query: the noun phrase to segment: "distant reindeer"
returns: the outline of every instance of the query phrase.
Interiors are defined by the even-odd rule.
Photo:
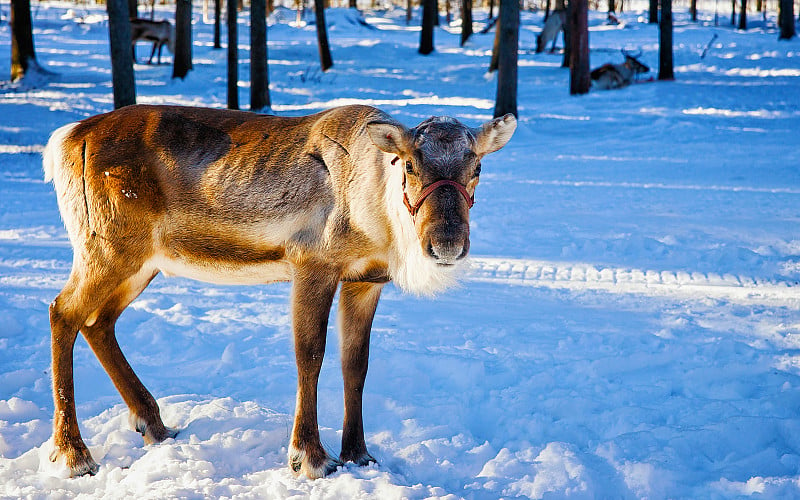
[[[566,10],[554,10],[549,16],[545,24],[541,33],[537,34],[536,39],[536,47],[535,52],[540,53],[544,51],[548,43],[552,41],[550,52],[554,52],[557,39],[559,32],[561,32],[566,21]]]
[[[429,294],[451,285],[469,249],[469,216],[484,156],[503,147],[515,131],[516,119],[510,114],[473,129],[447,117],[430,118],[410,130],[372,106],[347,106],[304,117],[276,117],[236,111],[184,107],[133,105],[62,127],[53,133],[42,156],[46,180],[53,180],[59,206],[74,252],[72,271],[63,289],[51,305],[52,369],[55,408],[52,461],[63,458],[72,475],[94,474],[98,468],[80,435],[75,409],[72,351],[80,330],[129,407],[131,425],[151,444],[178,434],[163,424],[157,404],[127,362],[114,335],[117,318],[159,272],[222,284],[253,284],[292,280],[291,298],[298,379],[297,404],[288,457],[292,472],[314,478],[325,476],[345,461],[363,465],[374,461],[365,444],[362,421],[362,393],[367,370],[371,324],[383,285],[390,280],[406,291]],[[317,423],[317,384],[324,353],[329,312],[339,283],[339,325],[345,400],[341,452],[337,460],[327,454],[320,441]]]
[[[140,18],[131,18],[131,37],[134,62],[136,62],[135,46],[138,41],[148,41],[152,42],[152,49],[147,64],[151,64],[154,55],[158,49],[158,55],[157,64],[161,64],[161,56],[162,48],[166,45],[170,53],[174,54],[175,46],[175,27],[167,20],[156,21]]]
[[[621,64],[605,64],[593,70],[590,75],[592,80],[592,86],[601,90],[617,89],[631,84],[636,78],[640,74],[649,72],[649,67],[640,62],[637,58],[641,57],[641,52],[635,55],[623,50],[622,52],[625,58],[625,62]]]

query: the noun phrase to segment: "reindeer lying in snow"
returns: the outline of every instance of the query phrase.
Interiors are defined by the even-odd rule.
[[[622,52],[625,58],[625,62],[621,64],[605,64],[593,70],[590,75],[592,80],[592,86],[601,90],[605,90],[621,88],[631,84],[636,78],[640,74],[649,72],[649,67],[640,62],[637,58],[641,56],[641,52],[635,56],[624,50]]]
[[[162,48],[166,45],[170,53],[174,54],[175,46],[175,28],[168,20],[155,21],[139,18],[131,18],[131,39],[134,63],[136,60],[135,46],[138,41],[148,41],[152,42],[152,49],[147,64],[151,64],[154,54],[158,49],[158,55],[157,64],[161,64],[161,56]]]
[[[367,369],[371,325],[382,287],[389,279],[411,292],[431,293],[449,285],[469,249],[469,216],[484,156],[505,146],[516,128],[516,119],[510,114],[472,130],[452,118],[431,118],[410,130],[374,107],[347,106],[304,117],[276,117],[236,111],[184,107],[133,105],[62,127],[53,133],[42,156],[46,180],[53,180],[61,214],[74,250],[73,269],[64,288],[51,305],[52,369],[55,409],[52,460],[64,459],[72,475],[94,474],[98,468],[81,437],[75,409],[72,350],[80,330],[130,408],[130,422],[147,443],[160,442],[178,433],[163,424],[157,403],[130,367],[115,338],[116,319],[159,272],[216,283],[247,284],[294,281],[291,296],[298,380],[297,402],[288,460],[292,472],[314,478],[325,476],[345,461],[363,465],[375,461],[366,449],[362,421],[362,395]],[[337,287],[345,402],[341,453],[337,459],[329,456],[321,444],[317,424],[317,384],[325,348],[328,316]]]

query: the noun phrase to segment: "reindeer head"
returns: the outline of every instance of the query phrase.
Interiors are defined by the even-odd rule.
[[[634,75],[646,73],[650,71],[650,68],[644,64],[640,62],[638,58],[641,57],[642,53],[640,50],[636,55],[623,49],[622,52],[625,58],[625,65],[632,70]]]
[[[516,127],[514,115],[509,114],[491,121],[476,129],[469,128],[451,117],[434,117],[409,130],[398,123],[372,122],[367,127],[371,140],[382,151],[396,156],[393,162],[394,168],[402,169],[404,200],[423,254],[442,266],[452,265],[466,256],[469,250],[469,210],[472,205],[481,169],[481,160],[486,154],[499,150],[509,141]]]

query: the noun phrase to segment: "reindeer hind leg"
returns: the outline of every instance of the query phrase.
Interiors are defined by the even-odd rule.
[[[54,462],[63,456],[72,477],[96,473],[98,466],[91,456],[80,434],[75,407],[73,370],[73,348],[79,330],[87,321],[95,310],[102,306],[104,300],[125,279],[115,279],[114,275],[94,274],[86,271],[85,267],[76,262],[67,283],[55,300],[50,305],[53,392],[54,396],[54,427],[53,434],[54,448],[50,458]]]
[[[157,403],[130,366],[119,345],[115,333],[115,324],[122,312],[146,287],[158,272],[143,267],[138,273],[130,277],[117,287],[102,307],[96,311],[83,327],[81,331],[130,410],[130,422],[132,427],[142,434],[146,444],[157,443],[177,435],[177,431],[164,426]]]

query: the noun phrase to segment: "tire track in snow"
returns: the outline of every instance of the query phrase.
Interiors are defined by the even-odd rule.
[[[466,279],[470,281],[575,290],[596,290],[614,293],[639,294],[659,296],[677,296],[689,298],[703,298],[726,299],[734,302],[779,304],[794,307],[800,307],[800,283],[791,281],[771,280],[737,274],[725,274],[679,271],[662,271],[593,266],[589,264],[489,257],[471,257],[471,268]]]

